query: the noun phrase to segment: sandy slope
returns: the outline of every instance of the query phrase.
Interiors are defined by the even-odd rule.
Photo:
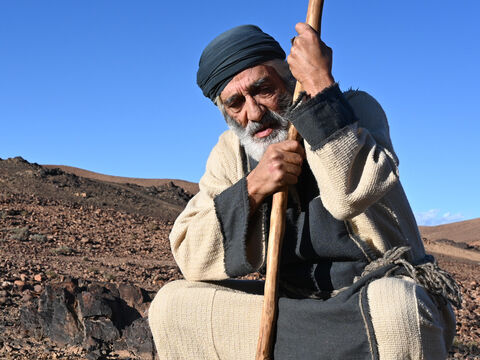
[[[419,228],[423,237],[430,239],[428,240],[449,239],[458,242],[464,242],[471,245],[480,245],[480,217],[475,219],[470,220],[435,226],[420,226]]]
[[[480,266],[480,218],[470,220],[435,226],[420,226],[419,229],[424,240],[425,246],[428,252],[440,254],[447,256],[474,262]]]
[[[438,253],[447,256],[474,262],[480,265],[480,252],[476,251],[463,249],[453,246],[431,242],[432,243],[426,243],[425,246],[428,253]]]

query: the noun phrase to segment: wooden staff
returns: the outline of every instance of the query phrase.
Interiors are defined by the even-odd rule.
[[[283,190],[276,193],[273,196],[269,235],[267,255],[267,269],[264,293],[264,299],[260,326],[259,339],[257,345],[256,360],[265,360],[272,359],[273,341],[274,330],[277,312],[278,283],[279,267],[282,242],[285,226],[285,216],[287,204],[288,193],[288,189],[284,188]],[[316,30],[317,30],[320,37],[322,11],[323,7],[323,0],[309,0],[306,23]],[[293,124],[289,124],[288,139],[299,140],[299,135]],[[296,100],[303,89],[302,85],[297,81],[293,97]]]

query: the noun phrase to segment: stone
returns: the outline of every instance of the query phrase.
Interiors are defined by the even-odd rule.
[[[112,342],[117,339],[120,335],[120,333],[111,320],[107,318],[102,318],[98,319],[84,319],[85,335],[86,338],[90,337],[96,340],[100,340],[102,342]]]
[[[35,275],[34,276],[34,280],[38,282],[41,282],[43,279],[42,274],[37,274]]]
[[[94,351],[87,353],[86,358],[88,360],[97,360],[101,358],[102,358],[102,354],[101,354],[100,350],[94,350]]]
[[[20,323],[25,331],[30,334],[36,339],[40,339],[44,337],[44,333],[41,325],[39,321],[38,306],[37,302],[32,302],[34,303],[29,303],[25,305],[20,308]]]
[[[24,292],[22,297],[22,301],[24,302],[28,302],[28,301],[32,300],[33,296],[32,297],[31,291],[28,290]]]
[[[74,345],[80,344],[83,339],[83,326],[78,320],[78,316],[74,313],[73,308],[75,297],[63,287],[63,282],[54,287],[49,285],[46,286],[44,291],[40,297],[38,303],[39,322],[46,336],[55,342],[61,345],[69,344]]]
[[[99,348],[101,344],[95,339],[93,337],[89,336],[88,336],[84,339],[83,343],[83,347],[86,351],[90,351],[89,352]]]
[[[126,350],[115,350],[113,353],[113,355],[117,356],[117,358],[122,359],[131,359],[132,357],[132,353],[130,351]]]
[[[112,283],[103,283],[102,286],[103,292],[106,289],[109,291],[103,294],[104,297],[107,294],[112,297],[115,298],[119,298],[120,296],[119,290],[117,286],[118,285],[116,285]],[[90,288],[94,289],[91,287],[90,287]]]
[[[142,292],[141,289],[133,285],[123,283],[118,286],[118,290],[121,298],[131,307],[136,308],[141,304],[144,302],[144,297]]]
[[[80,241],[81,243],[86,244],[92,243],[92,242],[89,238],[85,237],[82,237]]]
[[[15,286],[21,289],[25,286],[25,282],[21,280],[15,280],[14,283]]]
[[[130,326],[125,329],[123,334],[127,347],[127,349],[135,354],[135,356],[143,360],[155,360],[155,348],[152,335],[151,334],[147,318],[139,318],[133,322]]]
[[[110,317],[112,314],[112,310],[104,300],[102,297],[97,294],[90,292],[82,292],[77,295],[79,314],[81,317],[85,318],[97,316],[101,316]]]
[[[74,282],[71,278],[67,278],[66,280],[65,278],[61,284],[61,288],[62,287],[71,294],[75,294],[79,291],[78,286],[78,282],[76,279]]]
[[[132,358],[154,360],[155,349],[146,317],[142,317],[138,309],[146,309],[149,304],[149,292],[133,285],[125,284],[118,286],[112,283],[101,283],[68,279],[65,282],[43,285],[36,284],[33,289],[40,294],[39,298],[34,297],[25,302],[20,309],[20,322],[23,329],[37,339],[47,337],[60,347],[77,346],[83,348],[87,353],[87,358],[96,359],[103,358],[107,352],[113,350],[132,354]],[[26,293],[32,293],[29,289]]]

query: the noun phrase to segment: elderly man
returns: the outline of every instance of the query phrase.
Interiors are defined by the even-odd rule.
[[[357,91],[341,92],[332,75],[332,52],[309,25],[298,23],[287,66],[284,52],[275,40],[255,26],[239,26],[218,36],[205,49],[200,60],[197,81],[204,94],[220,108],[230,129],[221,135],[209,158],[199,191],[176,221],[170,236],[173,254],[186,280],[170,283],[159,291],[149,310],[150,325],[160,359],[254,359],[262,304],[263,282],[257,281],[227,280],[264,269],[265,251],[272,194],[285,186],[289,187],[286,228],[281,260],[279,309],[274,350],[274,359],[444,359],[454,336],[455,322],[449,301],[458,302],[455,283],[425,253],[414,218],[398,177],[398,161],[391,144],[386,116],[380,106],[368,93]],[[306,91],[301,100],[292,105],[292,84],[296,78]],[[288,121],[293,123],[303,138],[301,142],[286,140]]]

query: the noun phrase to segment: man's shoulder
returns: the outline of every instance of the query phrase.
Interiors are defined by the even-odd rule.
[[[228,179],[229,184],[232,184],[239,180],[243,173],[242,157],[240,149],[240,145],[238,137],[231,131],[227,130],[220,135],[217,143],[213,148],[208,158],[206,168],[208,174],[214,174],[213,178],[217,179]],[[211,176],[208,181],[214,181]]]
[[[238,146],[239,144],[239,140],[237,136],[232,130],[229,129],[225,131],[219,136],[218,143],[224,144],[227,146]]]
[[[372,95],[365,91],[356,89],[357,90],[355,90],[351,88],[343,92],[344,95],[347,100],[351,103],[368,103],[372,105],[379,106],[381,105],[378,102]]]
[[[225,158],[236,157],[236,154],[239,153],[240,145],[239,139],[234,133],[234,132],[230,130],[226,130],[219,136],[218,141],[211,151],[210,157],[218,161]]]
[[[387,118],[384,111],[382,107],[376,99],[366,91],[349,89],[343,93],[348,102],[353,109],[355,113],[360,119],[365,121],[369,119],[380,121],[385,124],[387,124]]]

